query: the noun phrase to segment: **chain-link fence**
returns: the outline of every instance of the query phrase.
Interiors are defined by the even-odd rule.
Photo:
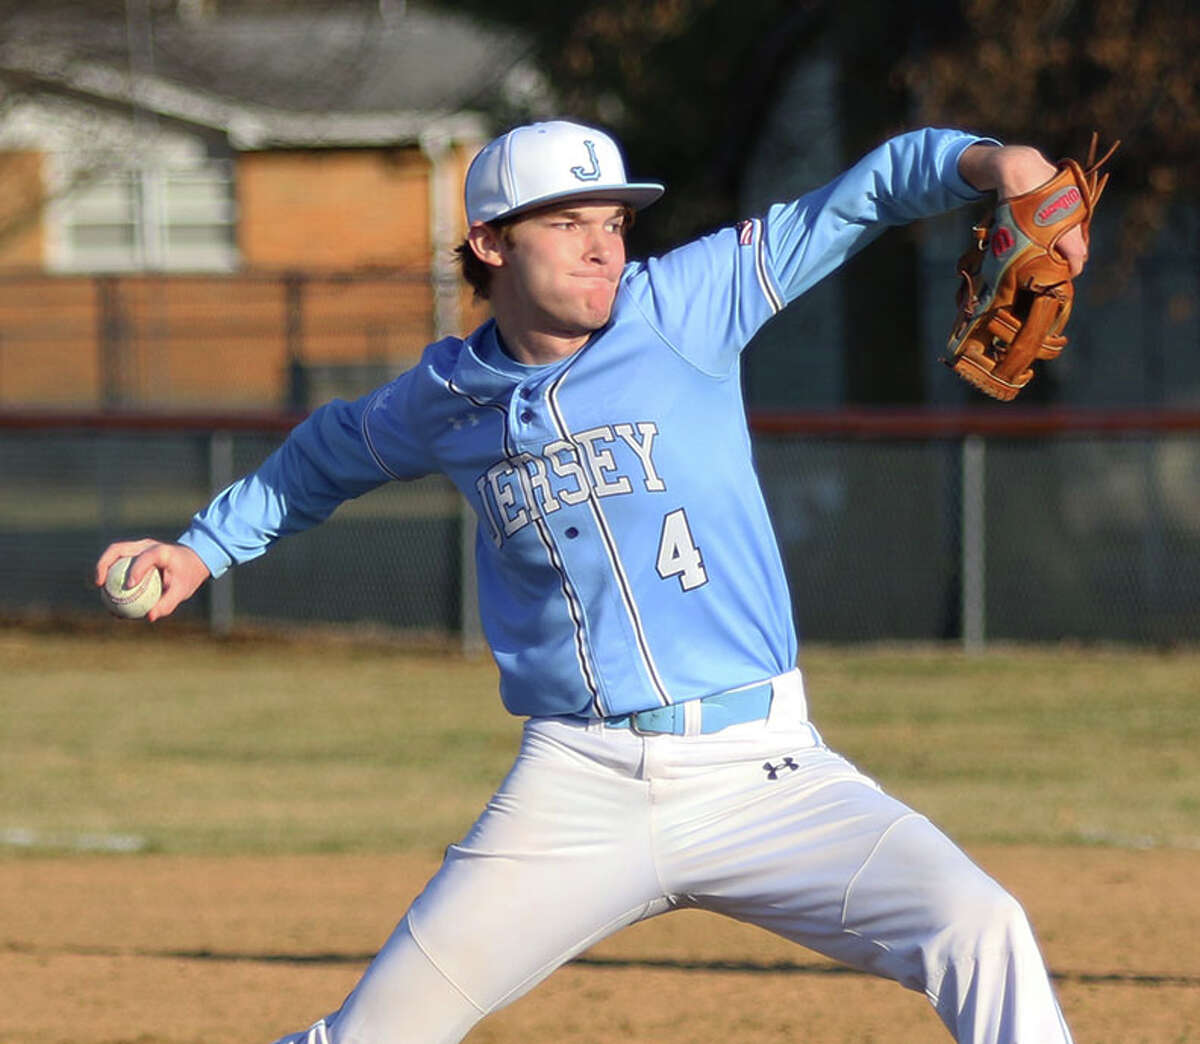
[[[758,460],[791,583],[798,626],[805,637],[830,640],[960,638],[977,647],[986,639],[1053,639],[1182,642],[1200,638],[1200,431],[1152,434],[1102,433],[1015,437],[974,435],[933,438],[846,438],[759,437]]]
[[[215,489],[259,464],[282,440],[278,425],[261,425],[261,430],[189,427],[122,430],[119,422],[104,421],[100,427],[0,428],[0,611],[40,613],[95,611],[99,603],[88,573],[99,551],[112,540],[151,537],[174,540]],[[237,568],[178,611],[184,616],[208,621],[222,631],[239,621],[334,623],[369,620],[390,627],[449,633],[462,630],[460,501],[449,481],[432,478],[408,484],[394,483],[342,508],[326,525],[275,546],[271,554]]]
[[[1044,638],[1184,642],[1200,638],[1200,415],[1043,415],[1039,420],[988,411],[976,417],[937,415],[760,418],[756,426],[756,457],[788,570],[800,634],[808,640],[912,639],[1013,640]],[[146,536],[173,539],[216,487],[252,468],[276,446],[287,428],[280,420],[232,423],[99,417],[83,423],[0,416],[0,613],[100,612],[89,574],[98,552],[112,539]],[[435,477],[410,484],[393,483],[342,508],[323,527],[283,541],[266,556],[237,569],[180,612],[222,630],[241,622],[372,623],[392,628],[476,637],[470,551],[473,524],[463,519],[461,499],[447,481]]]

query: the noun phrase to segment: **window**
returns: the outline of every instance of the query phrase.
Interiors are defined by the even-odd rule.
[[[134,271],[150,269],[205,271],[230,271],[237,263],[232,168],[230,163],[214,163],[188,170],[147,170],[107,174],[85,182],[63,201],[62,267],[76,271]]]

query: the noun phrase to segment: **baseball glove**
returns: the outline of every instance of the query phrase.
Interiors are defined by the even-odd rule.
[[[1064,234],[1078,225],[1087,243],[1094,209],[1109,178],[1098,173],[1119,145],[1118,141],[1097,161],[1097,137],[1094,133],[1085,165],[1071,159],[1061,161],[1053,178],[1029,192],[1001,201],[983,224],[974,227],[971,245],[959,261],[958,315],[949,338],[945,362],[972,385],[993,398],[1010,402],[1033,377],[1032,362],[1057,357],[1068,341],[1063,332],[1073,304],[1073,288],[1068,263],[1054,248]]]

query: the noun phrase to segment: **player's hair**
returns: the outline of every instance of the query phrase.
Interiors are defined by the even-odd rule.
[[[467,237],[453,250],[461,267],[463,278],[472,287],[474,300],[487,300],[490,295],[491,282],[494,272],[493,268],[478,258],[471,246]],[[507,242],[511,242],[510,226],[517,218],[495,220],[489,224]]]
[[[464,238],[462,242],[454,248],[455,257],[460,266],[464,280],[472,287],[476,301],[489,299],[494,268],[479,259],[471,247],[468,239]],[[521,214],[510,218],[502,218],[489,223],[507,243],[511,243],[511,226],[529,214]],[[635,220],[635,212],[633,206],[625,205],[622,226],[622,235],[626,237]]]

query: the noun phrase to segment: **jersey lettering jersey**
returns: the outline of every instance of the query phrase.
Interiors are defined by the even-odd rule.
[[[335,401],[315,411],[259,469],[218,496],[182,536],[216,575],[263,552],[272,540],[322,521],[341,503],[387,481],[440,472],[448,475],[478,515],[476,554],[483,628],[501,672],[501,697],[513,714],[605,716],[652,708],[750,684],[793,668],[797,652],[787,580],[754,467],[740,384],[740,351],[765,321],[890,225],[906,223],[979,197],[957,174],[958,155],[978,139],[953,131],[924,130],[891,140],[823,189],[650,260],[625,266],[610,322],[573,355],[546,366],[522,366],[505,355],[493,320],[463,339],[449,337],[426,348],[419,365],[356,403]]]

